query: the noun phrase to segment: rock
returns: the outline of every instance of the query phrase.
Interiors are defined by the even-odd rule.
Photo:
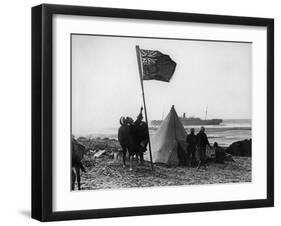
[[[105,148],[104,150],[100,150],[95,153],[94,156],[96,158],[98,158],[102,156],[106,151]]]
[[[245,139],[247,140],[238,141],[231,144],[226,150],[226,152],[234,156],[238,156],[251,157],[252,155],[251,139]]]

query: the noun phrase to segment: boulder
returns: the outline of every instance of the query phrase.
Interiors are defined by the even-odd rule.
[[[81,142],[82,141],[86,141],[88,139],[86,137],[80,136],[77,140]]]
[[[235,142],[230,145],[226,150],[226,152],[234,156],[238,156],[251,157],[252,155],[252,143],[251,139],[246,139],[244,140]]]
[[[106,150],[101,150],[97,151],[94,155],[94,158],[100,158],[104,153],[105,155]]]

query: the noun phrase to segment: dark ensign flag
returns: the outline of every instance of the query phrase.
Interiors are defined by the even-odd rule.
[[[171,59],[169,55],[162,54],[160,51],[155,50],[150,50],[140,49],[140,53],[142,65],[142,70],[143,74],[142,79],[145,80],[157,80],[167,82],[169,82],[174,72],[176,67],[176,63]]]

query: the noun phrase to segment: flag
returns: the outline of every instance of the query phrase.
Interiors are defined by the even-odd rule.
[[[140,49],[140,54],[142,66],[142,79],[145,80],[157,80],[167,82],[169,82],[174,72],[176,67],[176,63],[171,59],[169,55],[162,54],[160,51],[154,50],[150,50]]]

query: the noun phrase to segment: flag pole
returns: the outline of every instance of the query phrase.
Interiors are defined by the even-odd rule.
[[[142,66],[140,53],[140,49],[138,45],[136,45],[137,63],[138,61],[139,75],[141,84],[142,94],[144,106],[145,114],[145,119],[148,127],[148,123],[147,114],[146,105],[144,93],[143,81],[142,74]],[[153,170],[153,165],[152,154],[151,149],[150,136],[148,136],[148,140],[149,150],[151,166],[152,172]],[[148,131],[149,133],[149,128]]]

